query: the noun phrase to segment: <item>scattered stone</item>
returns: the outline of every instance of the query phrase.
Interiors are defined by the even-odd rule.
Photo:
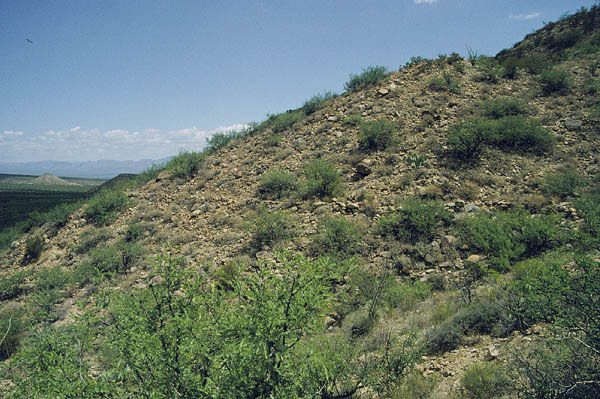
[[[364,162],[362,162],[356,165],[356,177],[360,178],[364,178],[372,173],[372,170],[368,164]]]
[[[475,264],[478,263],[483,260],[484,257],[481,255],[476,254],[472,254],[467,257],[466,262],[469,263]]]
[[[576,131],[581,129],[583,123],[581,120],[573,118],[568,118],[564,120],[564,127],[571,131]]]
[[[381,88],[377,91],[379,95],[384,96],[388,94],[389,94],[389,90],[385,88]]]
[[[499,354],[499,349],[493,344],[488,347],[488,350],[486,358],[488,360],[494,360],[498,358]]]

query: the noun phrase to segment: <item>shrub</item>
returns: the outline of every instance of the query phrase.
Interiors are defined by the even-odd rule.
[[[295,175],[284,170],[274,170],[264,173],[261,177],[261,181],[259,187],[259,192],[263,197],[268,198],[279,199],[289,195],[297,188],[297,179]]]
[[[11,273],[0,278],[0,301],[4,301],[16,298],[21,295],[25,292],[25,280],[29,274],[24,271],[16,271]]]
[[[499,79],[503,72],[503,69],[493,57],[480,57],[476,64],[481,74],[476,78],[480,81],[491,83],[498,83]]]
[[[275,134],[271,134],[266,138],[265,143],[268,147],[276,147],[280,145],[283,140],[283,138],[281,135]]]
[[[584,84],[584,93],[591,96],[598,94],[600,91],[600,79],[588,79]]]
[[[106,225],[113,221],[121,210],[125,208],[129,202],[128,198],[122,191],[110,190],[101,192],[90,199],[84,211],[84,214],[87,220],[97,225]]]
[[[79,286],[83,286],[89,283],[94,282],[106,276],[125,273],[128,270],[143,256],[144,252],[143,248],[137,244],[124,242],[105,247],[91,250],[87,258],[82,261],[74,270],[72,278],[72,282]]]
[[[125,233],[124,238],[125,242],[133,242],[138,241],[144,237],[147,234],[145,233],[152,234],[155,232],[155,226],[150,223],[144,222],[136,222],[129,224]]]
[[[8,358],[17,351],[25,332],[25,323],[22,309],[12,306],[1,308],[0,311],[0,360],[4,360]]]
[[[553,63],[547,55],[538,53],[532,53],[522,58],[521,61],[523,68],[531,74],[537,75],[550,68]]]
[[[215,152],[223,148],[230,142],[234,139],[234,136],[226,132],[219,132],[214,134],[210,137],[206,139],[207,141],[207,151],[211,152]]]
[[[337,259],[344,259],[359,253],[362,235],[357,225],[342,217],[326,219],[323,224],[321,233],[314,238],[311,246],[312,252],[318,255],[327,255]]]
[[[578,189],[582,187],[584,181],[574,168],[569,167],[565,167],[554,173],[549,174],[545,176],[542,182],[542,190],[545,194],[559,197],[564,199],[574,195]]]
[[[450,222],[451,218],[449,213],[444,207],[443,203],[433,200],[409,199],[402,204],[402,209],[387,216],[380,219],[378,227],[380,234],[391,236],[400,240],[415,241],[427,239],[431,239],[437,226],[443,224]]]
[[[461,384],[466,393],[466,398],[477,399],[488,399],[504,397],[505,394],[510,391],[512,384],[512,380],[504,369],[502,365],[494,363],[477,363],[467,369],[461,379]]]
[[[165,169],[169,171],[176,177],[182,178],[189,177],[196,173],[199,169],[206,155],[203,153],[193,152],[187,151],[183,151],[173,158],[166,164]]]
[[[45,322],[52,322],[60,318],[54,306],[58,303],[65,297],[65,292],[62,291],[70,281],[70,276],[58,267],[41,269],[36,275],[36,289],[28,298],[33,307],[34,318],[38,321]]]
[[[254,250],[259,251],[265,246],[269,246],[285,240],[294,236],[295,234],[294,224],[292,218],[283,212],[271,212],[264,209],[261,209],[250,227],[251,237],[251,245]]]
[[[305,179],[303,190],[304,197],[315,197],[319,198],[332,197],[339,194],[342,188],[340,175],[333,165],[322,159],[315,159],[307,164],[303,172]]]
[[[404,311],[412,310],[416,304],[428,298],[431,294],[432,288],[430,284],[419,281],[407,281],[400,283],[392,283],[387,289],[384,294],[384,301],[390,306],[394,308],[398,308]]]
[[[361,74],[351,74],[349,80],[345,85],[345,91],[350,92],[369,87],[375,85],[387,77],[388,73],[386,68],[383,66],[370,66],[363,69]]]
[[[456,349],[461,344],[463,337],[463,333],[454,323],[444,322],[443,323],[435,327],[425,335],[425,349],[428,354],[441,354]]]
[[[526,106],[522,100],[509,97],[499,97],[489,101],[484,102],[483,107],[485,116],[495,119],[499,119],[508,116],[512,116],[523,115],[527,113]]]
[[[430,90],[438,92],[443,91],[447,91],[453,93],[457,93],[460,91],[460,87],[458,81],[449,74],[445,72],[442,77],[435,77],[431,79],[428,83],[428,87]]]
[[[540,76],[540,82],[542,86],[542,90],[545,95],[550,95],[556,93],[564,93],[568,91],[571,85],[571,81],[569,75],[565,69],[559,68],[554,68],[543,72]]]
[[[25,244],[25,252],[22,260],[22,264],[25,265],[30,263],[38,259],[42,252],[44,246],[44,242],[41,238],[36,236],[37,237],[32,237],[28,239]]]
[[[448,152],[453,157],[462,161],[477,159],[480,153],[481,148],[487,137],[491,135],[492,126],[486,121],[482,119],[473,119],[468,121],[456,124],[450,127],[447,137]]]
[[[271,115],[267,120],[267,124],[272,128],[273,133],[280,133],[291,128],[294,124],[298,122],[303,118],[304,114],[301,110],[297,110],[293,111],[287,111],[283,113],[275,115]]]
[[[543,153],[547,152],[551,149],[554,139],[550,132],[546,129],[536,120],[529,120],[521,116],[509,116],[498,120],[493,123],[491,136],[487,142],[503,149],[524,152]]]
[[[369,151],[384,150],[394,143],[396,131],[394,124],[384,119],[378,119],[380,120],[365,122],[361,123],[359,135],[359,147],[364,150]]]
[[[306,115],[310,115],[320,109],[325,105],[326,101],[335,97],[335,94],[330,92],[325,92],[322,94],[318,94],[314,96],[305,102],[302,109]]]
[[[83,254],[89,252],[93,248],[97,247],[101,243],[103,243],[112,237],[111,236],[110,231],[105,228],[95,229],[91,231],[87,231],[82,233],[79,238],[81,240],[74,247],[75,253],[79,254]]]
[[[579,216],[583,218],[583,223],[580,227],[578,233],[578,244],[585,248],[593,248],[600,244],[600,193],[587,193],[575,202],[575,205]]]
[[[502,62],[503,71],[502,76],[507,79],[516,79],[518,75],[518,71],[519,61],[517,58],[513,57],[509,57]]]
[[[360,125],[363,121],[363,119],[361,115],[357,114],[351,114],[344,118],[343,123],[344,125],[349,126],[360,126]]]

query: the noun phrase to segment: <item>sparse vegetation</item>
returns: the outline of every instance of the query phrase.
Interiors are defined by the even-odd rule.
[[[191,176],[198,171],[200,167],[202,162],[205,158],[205,154],[202,153],[185,151],[180,153],[174,157],[166,164],[165,169],[169,171],[176,177],[182,178]]]
[[[266,122],[265,121],[266,125],[271,127],[274,134],[281,133],[291,128],[294,124],[298,122],[304,117],[304,113],[300,110],[296,110],[294,111],[287,111],[283,113],[269,116]]]
[[[311,247],[313,252],[317,255],[329,256],[335,259],[343,259],[355,255],[359,252],[362,236],[359,227],[345,218],[340,217],[325,220],[322,225],[320,233],[313,239]]]
[[[452,77],[453,76],[447,73],[444,73],[442,77],[435,77],[431,79],[428,83],[428,87],[430,90],[438,92],[442,91],[446,91],[452,93],[460,93],[460,87],[458,81]]]
[[[285,213],[276,211],[269,211],[261,208],[250,226],[251,238],[251,246],[254,250],[259,251],[264,247],[272,245],[288,239],[295,235],[295,229],[293,219]]]
[[[325,93],[315,95],[304,103],[302,109],[306,115],[310,115],[323,107],[327,101],[335,97],[335,94],[331,92],[323,92]]]
[[[564,199],[573,196],[579,188],[580,189],[583,185],[583,180],[576,170],[570,167],[565,167],[554,173],[552,173],[545,176],[542,182],[542,190],[546,195],[557,196]]]
[[[479,363],[473,365],[466,370],[461,380],[461,384],[466,393],[466,398],[477,399],[488,399],[504,397],[505,394],[509,392],[512,385],[511,379],[501,364],[495,363]]]
[[[499,97],[483,103],[484,115],[493,119],[499,119],[508,116],[518,116],[527,114],[526,105],[522,100],[516,98],[506,97]]]
[[[348,92],[356,91],[357,90],[367,88],[377,84],[381,81],[386,78],[388,74],[387,69],[383,66],[370,66],[363,69],[362,73],[357,75],[353,74],[350,75],[350,79],[346,82],[345,86],[345,90]]]
[[[381,218],[379,222],[379,230],[380,234],[393,237],[399,240],[415,241],[432,238],[438,225],[450,222],[450,215],[441,202],[432,200],[410,199],[403,202],[401,210]]]
[[[129,202],[128,198],[122,191],[114,190],[109,190],[101,192],[90,199],[84,211],[86,219],[98,226],[105,225],[113,221]]]
[[[25,252],[22,260],[22,264],[24,265],[28,264],[37,260],[43,251],[44,243],[43,239],[37,236],[35,236],[28,239],[25,243]]]
[[[264,173],[261,177],[261,180],[259,188],[259,194],[265,198],[278,199],[291,195],[297,188],[297,177],[293,174],[284,170],[275,170]]]
[[[314,197],[321,198],[332,197],[340,193],[342,189],[341,184],[341,178],[338,172],[332,164],[325,160],[321,159],[317,159],[308,163],[304,169],[303,172],[305,179],[303,183],[302,192],[305,197]]]
[[[561,68],[554,68],[549,70],[545,71],[540,74],[540,82],[542,86],[542,90],[545,95],[549,95],[557,93],[564,93],[568,91],[572,85],[570,77],[567,71]]]
[[[369,151],[384,150],[393,144],[396,138],[396,128],[394,124],[384,119],[380,119],[375,121],[365,121],[360,124],[359,142],[359,146],[362,150]]]

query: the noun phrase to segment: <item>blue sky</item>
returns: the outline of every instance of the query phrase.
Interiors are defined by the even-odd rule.
[[[349,75],[372,63],[396,69],[414,55],[430,57],[454,51],[464,54],[468,45],[481,53],[491,54],[510,46],[527,34],[569,11],[592,5],[594,1],[560,0],[419,0],[359,1],[352,0],[252,1],[50,1],[0,0],[0,161],[126,159],[159,158],[175,153],[182,148],[195,149],[203,146],[205,137],[220,128],[263,119],[267,113],[274,113],[298,106],[315,93],[327,90],[340,92]]]

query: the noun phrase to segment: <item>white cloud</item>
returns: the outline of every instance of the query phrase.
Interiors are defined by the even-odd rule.
[[[533,13],[525,14],[511,14],[510,13],[509,18],[515,20],[529,20],[539,18],[542,14],[539,12],[531,12]]]
[[[433,4],[438,2],[438,0],[414,0],[414,3],[417,4]]]
[[[121,129],[115,129],[104,131],[97,129],[84,129],[79,127],[63,130],[51,130],[38,134],[34,134],[17,131],[8,131],[0,132],[0,160],[7,162],[19,162],[48,160],[82,161],[104,159],[125,160],[148,159],[159,159],[176,154],[182,150],[202,150],[206,144],[206,139],[216,133],[238,130],[245,128],[246,124],[236,124],[211,130],[205,130],[195,127],[165,131],[150,128],[138,131],[132,131]]]

